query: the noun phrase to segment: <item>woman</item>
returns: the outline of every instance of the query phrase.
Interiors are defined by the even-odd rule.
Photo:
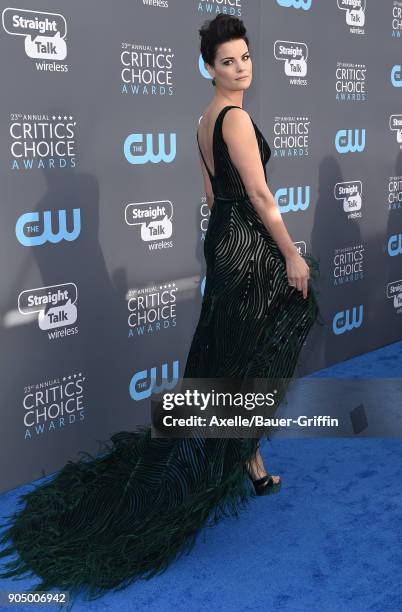
[[[209,333],[215,337],[219,335],[218,350],[212,361],[210,352],[205,358],[209,365],[209,372],[235,376],[270,376],[270,371],[260,363],[257,368],[251,364],[259,339],[260,330],[249,324],[245,325],[236,311],[239,328],[244,331],[239,342],[233,321],[228,334],[224,334],[225,321],[234,314],[230,304],[244,306],[254,323],[275,318],[275,305],[266,299],[270,291],[278,297],[278,303],[293,309],[293,322],[297,321],[299,311],[305,324],[300,327],[295,344],[301,349],[304,334],[318,313],[314,294],[309,299],[309,304],[304,305],[294,296],[295,291],[284,290],[285,268],[289,287],[294,287],[307,299],[310,270],[289,236],[276,203],[267,185],[265,166],[271,154],[269,145],[247,112],[242,109],[244,90],[250,86],[252,78],[252,63],[246,31],[241,20],[221,14],[199,31],[202,37],[201,52],[216,91],[202,118],[197,134],[203,176],[208,205],[212,210],[205,246],[207,269],[207,293],[201,318],[201,326],[205,315],[211,317],[208,289],[218,294],[220,280],[214,278],[213,268],[216,258],[220,260],[220,271],[214,274],[225,278],[230,289],[230,296],[221,286],[220,319]],[[279,490],[280,477],[267,475],[258,445],[255,456],[248,465],[258,495]],[[279,370],[279,376],[290,376],[296,364],[294,357],[284,354],[288,359],[288,366]],[[250,269],[253,287],[249,288],[239,270],[245,271],[251,259],[255,262]],[[272,353],[273,337],[267,342],[263,342],[263,351],[268,361]],[[235,226],[236,240],[226,240],[225,252],[221,245]],[[237,342],[238,346],[229,349],[225,335]],[[318,262],[310,257],[311,265],[318,269]],[[286,329],[293,329],[290,315]],[[193,352],[200,358],[192,345],[189,359]],[[199,341],[206,346],[205,335]],[[219,255],[214,248],[219,242]],[[247,375],[244,370],[245,361],[248,368]],[[257,236],[257,244],[251,244]],[[230,272],[235,264],[236,272]],[[239,362],[233,361],[236,354]],[[184,376],[191,375],[188,369]],[[252,300],[253,308],[247,303]]]
[[[66,589],[72,597],[81,590],[97,597],[108,589],[125,587],[139,577],[149,577],[165,569],[178,554],[191,547],[200,528],[228,513],[236,514],[252,493],[249,477],[258,496],[279,490],[280,478],[266,473],[260,453],[258,438],[237,439],[225,438],[151,438],[150,427],[134,432],[119,432],[110,437],[113,444],[103,456],[66,464],[53,480],[39,486],[23,497],[26,506],[14,515],[0,542],[9,545],[0,556],[17,553],[18,557],[2,575],[8,577],[32,571],[42,579],[35,590]],[[301,347],[319,312],[315,295],[308,283],[311,272],[318,272],[318,261],[309,255],[310,267],[299,254],[288,234],[266,182],[265,166],[271,154],[268,143],[242,106],[244,90],[251,84],[252,65],[245,28],[241,20],[221,14],[201,28],[201,53],[216,87],[216,94],[204,114],[197,133],[206,193],[211,212],[204,247],[207,270],[201,313],[192,341],[183,378],[234,377],[290,378],[293,374]]]

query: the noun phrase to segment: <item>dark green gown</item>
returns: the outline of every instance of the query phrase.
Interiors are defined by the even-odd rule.
[[[35,590],[48,590],[54,587],[70,591],[72,597],[80,591],[93,599],[110,589],[122,589],[139,577],[148,578],[165,569],[178,554],[190,550],[201,528],[227,515],[236,515],[253,494],[245,463],[255,455],[258,439],[152,438],[150,426],[134,432],[122,431],[113,435],[105,453],[96,457],[86,454],[78,461],[70,461],[50,480],[38,486],[19,499],[25,505],[8,518],[0,541],[3,546],[0,558],[16,553],[17,558],[6,563],[2,576],[9,577],[34,572],[40,579]],[[206,280],[200,316],[191,344],[183,376],[191,378],[203,377],[293,377],[299,354],[310,328],[320,319],[315,283],[319,273],[319,261],[311,255],[304,256],[310,268],[309,297],[304,299],[301,292],[288,284],[284,257],[262,223],[247,195],[239,174],[231,161],[222,133],[222,120],[231,106],[225,106],[217,117],[213,138],[215,177],[209,172],[215,196],[205,240]],[[271,153],[268,143],[253,121],[264,170]]]

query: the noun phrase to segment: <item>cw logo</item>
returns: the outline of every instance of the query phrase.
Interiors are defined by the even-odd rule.
[[[276,191],[274,196],[278,204],[281,213],[286,213],[290,211],[306,210],[310,204],[310,186],[299,186],[295,188],[293,187],[281,188]],[[295,189],[297,189],[297,194],[295,200]],[[303,194],[303,188],[304,190],[304,197]]]
[[[391,72],[391,82],[394,87],[402,87],[401,72],[402,68],[400,64],[397,64],[392,67]]]
[[[339,153],[357,152],[361,152],[365,149],[366,139],[366,132],[365,128],[359,129],[358,128],[354,130],[354,136],[352,129],[344,129],[340,130],[336,133],[335,140],[335,144],[336,148]]]
[[[157,367],[151,367],[150,374],[150,381],[148,381],[148,370],[137,371],[130,380],[129,389],[129,393],[132,399],[137,400],[148,398],[152,392],[159,393],[165,389],[172,389],[176,386],[179,376],[179,361],[175,360],[173,363],[173,379],[168,382],[168,363],[162,363],[162,383],[158,386],[156,385]]]
[[[306,11],[310,9],[312,4],[312,0],[277,0],[277,4],[282,7],[290,8],[301,9]]]
[[[144,164],[148,162],[155,163],[162,161],[169,163],[174,160],[176,153],[176,133],[170,133],[170,153],[168,156],[165,151],[165,135],[162,133],[158,133],[158,152],[154,154],[153,147],[153,137],[152,133],[146,133],[146,144],[145,151],[143,154],[144,146],[143,140],[145,135],[138,133],[128,135],[124,142],[124,154],[128,162],[132,164]],[[141,154],[136,151],[141,150]]]
[[[395,234],[390,236],[388,240],[387,246],[388,254],[391,256],[395,256],[401,254],[402,254],[402,235],[400,232],[399,234]]]
[[[334,334],[339,335],[352,330],[353,328],[357,328],[361,326],[363,319],[363,304],[360,304],[358,308],[359,308],[359,320],[356,319],[356,307],[352,307],[352,313],[349,309],[342,311],[336,313],[333,319],[333,323],[332,327]]]
[[[25,213],[18,218],[15,229],[17,240],[24,246],[36,246],[41,245],[47,242],[57,243],[63,240],[73,241],[79,236],[81,228],[80,215],[80,209],[76,207],[73,211],[73,229],[70,233],[67,229],[66,218],[66,210],[62,209],[58,210],[58,222],[59,228],[57,234],[52,231],[52,211],[43,211],[43,223],[39,226],[40,212],[31,212]]]
[[[199,56],[198,64],[199,70],[202,76],[207,79],[212,80],[212,78],[205,66],[205,64],[201,54]]]
[[[200,289],[201,295],[203,298],[204,294],[206,281],[206,276],[204,276],[200,284]]]

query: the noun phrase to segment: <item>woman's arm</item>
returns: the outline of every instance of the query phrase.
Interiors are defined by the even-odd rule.
[[[287,273],[289,284],[294,285],[307,297],[309,270],[307,263],[300,255],[292,240],[282,219],[282,215],[266,181],[257,141],[255,130],[249,114],[243,109],[234,107],[225,114],[222,125],[222,134],[227,146],[232,161],[240,175],[249,198],[267,230],[275,241],[286,260]]]

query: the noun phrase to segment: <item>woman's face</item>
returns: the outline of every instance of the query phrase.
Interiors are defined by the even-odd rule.
[[[214,67],[208,65],[211,76],[215,78],[216,84],[223,88],[230,90],[239,90],[246,89],[250,86],[252,78],[252,62],[246,42],[242,39],[236,39],[221,44],[217,49]]]

